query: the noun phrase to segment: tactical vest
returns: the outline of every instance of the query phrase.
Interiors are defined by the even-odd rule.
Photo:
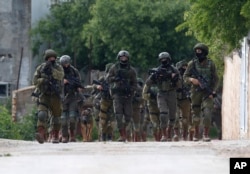
[[[197,59],[193,61],[193,65],[194,67],[200,75],[204,77],[208,82],[208,84],[212,85],[211,84],[213,79],[212,78],[212,70],[211,72],[212,65],[212,61],[209,59],[207,59],[206,64],[203,64],[205,65],[199,63],[198,59]]]
[[[156,80],[156,84],[159,90],[159,91],[164,92],[172,90],[176,89],[175,88],[172,83],[171,80],[171,78],[167,78],[165,79],[158,79]],[[177,73],[173,70],[175,69],[171,66],[168,66],[167,69],[168,72]],[[161,66],[157,67],[160,68],[161,68]]]
[[[70,70],[66,71],[64,69],[64,77],[65,79],[69,79],[73,77],[73,78],[77,78],[77,79],[79,78],[77,70],[72,66],[70,64],[69,69]],[[76,88],[74,89],[69,85],[71,84],[65,84],[64,87],[64,92],[65,96],[67,94],[71,94],[75,92],[76,92],[77,89]]]
[[[46,63],[42,63],[38,69],[39,73],[40,73],[41,77],[42,78],[46,79],[48,82],[48,83],[44,83],[38,87],[39,91],[43,94],[48,94],[46,95],[55,94],[57,93],[59,96],[62,90],[62,86],[61,81],[54,79],[53,78],[51,73],[50,75],[45,72],[45,69]],[[55,63],[54,68],[57,69],[58,69],[60,65],[59,65]],[[53,80],[52,84],[51,81],[49,84],[49,81]]]
[[[123,96],[127,96],[131,95],[130,92],[130,72],[131,70],[129,64],[127,67],[123,68],[121,68],[119,63],[118,62],[115,66],[115,71],[116,77],[121,79],[120,81],[116,82],[113,83],[111,87],[111,93],[113,94],[117,94]]]

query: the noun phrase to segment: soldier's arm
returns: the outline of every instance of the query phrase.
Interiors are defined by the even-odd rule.
[[[33,85],[37,86],[43,83],[46,79],[42,77],[41,76],[40,70],[41,66],[42,65],[38,66],[36,70],[35,71],[32,82],[33,84]]]
[[[194,79],[191,73],[191,68],[193,68],[193,61],[190,61],[188,64],[187,68],[183,76],[184,82],[185,84],[189,85],[193,84],[194,85],[200,85],[199,81],[195,78]]]

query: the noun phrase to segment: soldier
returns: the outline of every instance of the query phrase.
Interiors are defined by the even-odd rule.
[[[48,121],[49,111],[51,117],[50,119],[52,139],[52,143],[59,143],[59,132],[61,125],[60,118],[62,110],[62,103],[61,98],[62,86],[63,86],[62,82],[64,74],[63,69],[60,65],[55,62],[57,54],[53,49],[49,49],[45,51],[44,58],[45,62],[38,66],[35,71],[33,79],[33,83],[40,92],[38,104],[38,120],[37,124],[38,132],[35,136],[37,141],[42,144],[46,138],[47,129],[46,124]]]
[[[141,120],[144,120],[140,117],[142,117],[142,113],[144,106],[144,100],[142,98],[142,91],[143,83],[144,83],[142,79],[141,78],[137,78],[137,82],[138,82],[136,91],[132,101],[133,108],[132,121],[132,136],[133,140],[132,141],[136,142],[140,141],[140,136],[141,124]]]
[[[160,122],[160,117],[159,119],[160,112],[157,103],[157,94],[159,90],[158,90],[157,86],[151,86],[149,90],[144,86],[143,91],[143,97],[147,102],[147,107],[149,116],[152,123],[153,129],[153,133],[155,141],[160,141],[161,137]]]
[[[190,128],[189,137],[192,141],[193,133],[193,129],[191,129],[191,110],[190,91],[190,84],[189,86],[185,84],[184,85],[183,75],[187,67],[187,62],[186,60],[182,60],[176,64],[176,68],[179,70],[181,77],[181,84],[180,88],[177,89],[177,106],[176,123],[174,127],[174,130],[175,128],[178,133],[181,124],[182,132],[181,130],[183,140],[187,140],[188,133],[188,129]],[[175,136],[173,137],[174,141],[178,141],[179,140],[179,136]]]
[[[191,84],[191,98],[192,106],[191,104],[192,113],[193,125],[195,129],[193,141],[199,141],[199,128],[201,116],[202,114],[203,120],[202,127],[204,127],[203,136],[203,141],[210,141],[209,132],[210,127],[211,123],[211,118],[213,107],[213,96],[215,96],[216,87],[218,82],[218,77],[216,67],[213,61],[207,57],[209,50],[206,45],[202,43],[199,43],[194,46],[194,51],[196,58],[189,62],[186,70],[183,76],[186,84]]]
[[[99,114],[100,124],[99,124],[102,140],[103,141],[107,141],[105,140],[112,141],[113,137],[113,133],[115,128],[115,117],[113,113],[113,100],[111,97],[110,92],[109,85],[106,79],[106,76],[102,76],[104,77],[99,78],[99,80],[97,83],[95,88],[99,90],[100,90],[101,101],[100,102],[100,110]],[[113,64],[111,63],[107,64],[106,65],[105,72],[107,76],[107,74],[109,71],[109,70]]]
[[[64,70],[64,80],[63,78],[64,86],[64,94],[63,107],[63,111],[61,116],[61,120],[62,128],[61,126],[62,138],[62,143],[67,143],[68,141],[72,142],[76,141],[75,137],[76,129],[76,125],[78,113],[78,94],[81,93],[83,88],[80,81],[80,76],[79,72],[76,68],[71,65],[71,60],[70,56],[66,55],[62,55],[60,59],[60,62]]]
[[[135,91],[137,87],[137,77],[135,69],[131,66],[129,62],[130,56],[128,51],[122,50],[118,52],[117,58],[118,62],[112,66],[108,73],[107,78],[110,84],[111,90],[111,95],[113,99],[113,103],[115,116],[117,121],[117,125],[120,135],[120,139],[119,137],[118,141],[125,141],[126,139],[126,126],[128,126],[131,120],[132,114],[132,99],[134,95]],[[125,125],[123,122],[124,119]]]
[[[145,89],[143,90],[148,91],[152,85],[156,85],[158,87],[159,91],[157,94],[157,104],[160,111],[160,123],[162,134],[161,142],[162,141],[171,141],[172,137],[172,132],[173,126],[175,122],[176,106],[176,90],[178,87],[180,79],[178,70],[173,66],[171,64],[171,57],[169,53],[167,52],[161,52],[158,59],[161,64],[160,66],[155,69],[157,70],[151,70],[151,74],[148,78],[144,87]],[[173,132],[176,134],[179,132]]]

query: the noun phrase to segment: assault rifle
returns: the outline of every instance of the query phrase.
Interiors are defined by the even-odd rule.
[[[201,75],[199,73],[194,66],[192,69],[191,67],[190,73],[198,80],[200,84],[198,89],[196,90],[200,91],[198,90],[203,90],[207,92],[208,95],[205,97],[204,100],[209,97],[209,95],[213,95],[213,97],[216,97],[216,94],[214,94],[212,89],[211,89],[207,80],[208,79],[206,79]]]
[[[71,76],[72,77],[66,77],[67,81],[68,80],[70,88],[77,89],[75,88],[80,88],[84,89],[84,85],[83,87],[80,81],[81,80],[75,77]]]
[[[168,70],[165,68],[157,68],[159,69],[152,68],[154,69],[150,69],[148,72],[149,75],[152,75],[152,77],[155,81],[157,79],[161,80],[165,80],[168,79],[172,77],[172,71]]]
[[[101,85],[102,87],[102,91],[106,93],[106,92],[109,93],[109,85],[107,81],[106,80],[102,81],[102,82],[97,80],[93,80],[93,82],[92,83],[97,85]]]
[[[57,80],[53,78],[52,73],[52,65],[50,61],[47,61],[45,66],[43,70],[43,71],[48,77],[48,83],[49,87],[48,91],[49,89],[51,92],[55,92],[56,95],[60,98],[61,98],[60,93],[60,86],[58,84]]]
[[[174,78],[173,76],[172,78],[172,73],[174,73],[172,69],[172,67],[168,68],[160,68],[156,69],[154,68],[149,70],[148,73],[149,75],[153,75],[151,76],[152,80],[156,81],[157,80],[163,81],[169,79],[171,80],[171,84],[174,88],[176,86],[176,82],[177,82],[179,78],[178,74],[175,74]]]

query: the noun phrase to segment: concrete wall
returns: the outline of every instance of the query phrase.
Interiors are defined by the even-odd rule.
[[[0,81],[8,82],[12,83],[16,88],[16,84],[21,88],[30,85],[31,77],[30,73],[31,55],[29,33],[31,26],[31,0],[1,0],[0,3],[0,64]],[[20,75],[19,84],[17,84],[18,78],[19,70],[20,65]],[[22,56],[22,62],[20,61]]]
[[[250,63],[250,53],[249,44],[245,39],[243,45],[243,46],[240,52],[234,52],[232,55],[225,57],[225,68],[223,81],[222,114],[222,139],[230,140],[245,139],[250,139],[250,106],[249,102],[250,96],[250,88],[249,84],[250,80],[250,69],[249,71]]]

